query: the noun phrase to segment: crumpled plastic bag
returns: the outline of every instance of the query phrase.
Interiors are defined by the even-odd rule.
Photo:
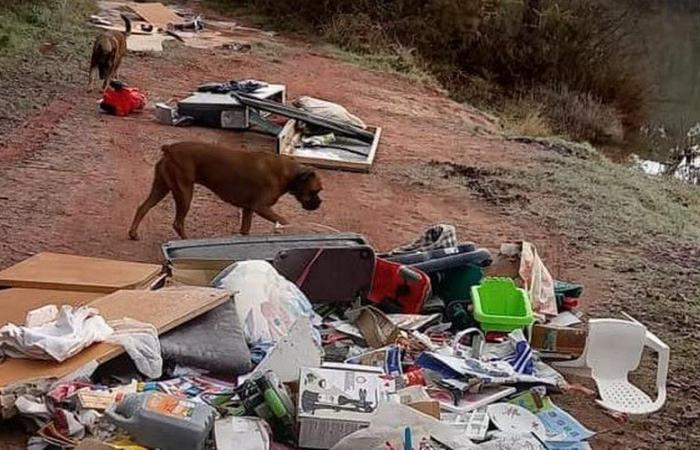
[[[151,324],[141,322],[128,318],[109,322],[115,332],[106,339],[107,342],[122,346],[133,361],[136,367],[141,373],[150,378],[158,378],[162,375],[163,363],[161,352],[161,348],[157,329]]]
[[[533,310],[541,315],[557,315],[558,313],[554,288],[554,280],[550,273],[540,258],[534,245],[528,242],[522,242],[521,259],[519,271],[519,275],[525,284]]]
[[[363,129],[367,129],[367,125],[358,117],[352,114],[344,107],[335,103],[307,96],[302,96],[292,102],[293,106],[300,108],[308,112],[325,118],[350,124]]]
[[[314,312],[309,301],[297,286],[280,275],[271,264],[265,261],[243,261],[230,265],[216,277],[213,283],[215,287],[225,289],[235,295],[235,304],[239,318],[242,323],[246,340],[250,346],[277,342],[279,338],[286,336],[298,317],[306,317],[310,319],[313,325],[320,326],[321,318]]]

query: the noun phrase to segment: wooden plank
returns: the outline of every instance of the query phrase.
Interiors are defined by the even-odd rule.
[[[372,165],[375,158],[380,138],[382,133],[382,127],[377,127],[375,131],[374,138],[367,159],[367,163],[370,167]]]
[[[136,320],[153,324],[160,334],[164,333],[222,304],[229,299],[230,295],[227,291],[211,288],[189,287],[179,287],[150,291],[121,290],[90,302],[89,306],[97,308],[107,321],[129,317]],[[48,361],[9,358],[0,364],[0,387],[33,380],[66,377],[92,362],[103,363],[123,353],[123,347],[98,342],[63,363]]]
[[[132,289],[146,287],[160,272],[162,267],[158,265],[148,264],[52,253],[39,253],[23,261],[0,272],[0,286],[29,288],[52,289],[109,293],[122,289]]]
[[[88,303],[96,299],[105,295],[104,293],[84,292],[74,291],[18,288],[9,288],[0,290],[0,327],[10,322],[21,326],[24,322],[27,312],[50,304],[80,306]]]
[[[296,143],[300,138],[300,134],[297,130],[296,125],[296,119],[289,119],[286,123],[281,131],[278,135],[277,144],[277,153],[289,155],[294,147]]]
[[[152,3],[130,3],[129,6],[134,12],[148,22],[161,29],[167,29],[168,24],[173,23],[173,24],[182,23],[183,19],[170,9],[161,3],[157,2]]]

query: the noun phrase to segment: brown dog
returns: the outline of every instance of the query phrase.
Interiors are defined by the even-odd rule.
[[[137,210],[129,232],[129,238],[138,239],[137,229],[144,216],[171,191],[177,208],[173,227],[182,239],[186,239],[184,220],[188,212],[192,198],[194,185],[199,184],[208,188],[224,201],[243,209],[240,233],[245,235],[249,233],[254,213],[274,223],[286,225],[287,221],[271,209],[281,196],[290,192],[306,210],[317,210],[322,202],[319,196],[322,186],[320,178],[312,168],[297,163],[292,158],[261,152],[249,152],[233,150],[219,146],[200,142],[182,142],[162,147],[163,155],[155,167],[155,174],[150,194]]]
[[[125,23],[125,31],[108,30],[97,37],[94,43],[93,48],[89,72],[89,78],[88,89],[91,89],[92,83],[93,72],[97,69],[99,73],[99,77],[103,82],[103,90],[105,90],[111,80],[116,76],[122,61],[127,51],[127,38],[131,32],[131,21],[124,15],[120,15]]]

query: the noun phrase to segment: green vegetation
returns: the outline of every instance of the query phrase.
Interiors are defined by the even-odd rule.
[[[0,6],[0,57],[4,58],[22,56],[39,50],[38,44],[44,42],[58,44],[62,49],[66,50],[82,40],[87,35],[84,24],[86,16],[94,10],[94,0],[38,0],[29,2],[22,0],[5,0]]]
[[[0,5],[0,100],[2,107],[0,118],[0,134],[16,125],[33,108],[49,101],[62,88],[86,82],[91,38],[95,33],[86,23],[87,16],[95,9],[94,0],[4,0]]]
[[[596,143],[619,142],[627,129],[636,129],[645,122],[647,96],[649,89],[638,39],[633,38],[636,4],[628,7],[591,0],[445,0],[426,2],[415,0],[327,0],[323,2],[304,0],[282,3],[272,0],[251,0],[243,1],[209,0],[218,5],[241,5],[274,19],[272,25],[298,32],[311,32],[355,55],[355,60],[371,67],[388,69],[425,79],[436,78],[453,96],[504,117],[507,125],[516,130],[531,130],[536,134],[553,133]]]

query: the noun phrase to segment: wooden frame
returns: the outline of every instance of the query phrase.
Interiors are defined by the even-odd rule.
[[[382,131],[381,127],[368,127],[368,130],[374,133],[374,139],[369,147],[369,151],[365,160],[327,158],[320,154],[319,156],[295,155],[295,147],[301,139],[301,134],[297,128],[297,121],[294,119],[289,119],[277,137],[277,154],[294,157],[297,161],[317,167],[322,168],[361,172],[369,172],[375,158],[377,149]]]

